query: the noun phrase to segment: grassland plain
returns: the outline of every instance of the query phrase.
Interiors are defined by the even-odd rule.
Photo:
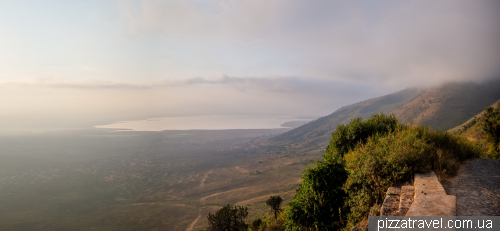
[[[285,129],[265,130],[187,131],[141,132],[109,132],[92,130],[9,136],[1,136],[0,143],[0,230],[184,230],[189,229],[198,230],[206,227],[208,212],[214,212],[224,204],[231,203],[248,206],[251,218],[262,216],[268,212],[264,201],[271,195],[280,195],[286,199],[285,203],[293,197],[305,164],[311,159],[319,158],[320,154],[279,154],[253,146],[253,140],[282,133]]]

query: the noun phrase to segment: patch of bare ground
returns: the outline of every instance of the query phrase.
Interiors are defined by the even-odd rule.
[[[464,162],[461,166],[458,173],[455,177],[449,179],[442,183],[448,195],[456,195],[456,202],[457,216],[500,216],[500,163],[496,160],[476,158]]]
[[[239,166],[236,166],[235,169],[240,172],[246,174],[250,173],[249,172],[248,170]]]

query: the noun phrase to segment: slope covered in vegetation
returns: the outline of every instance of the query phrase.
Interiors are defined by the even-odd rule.
[[[365,119],[374,113],[393,113],[403,123],[413,122],[413,124],[428,126],[432,129],[438,129],[447,130],[463,123],[486,108],[500,98],[500,78],[479,83],[470,82],[450,83],[427,89],[410,88],[384,96],[367,100],[343,107],[329,115],[310,122],[299,127],[274,137],[265,140],[260,144],[268,147],[269,151],[277,153],[318,152],[323,151],[337,125],[347,123],[351,120],[358,117]]]
[[[485,111],[484,110],[479,113],[464,123],[453,128],[447,131],[451,133],[463,135],[470,139],[472,139],[476,141],[484,140],[486,138],[486,134],[483,129],[484,122],[482,120],[485,113]],[[496,102],[490,105],[490,107],[496,108],[500,108],[500,100],[497,100]]]
[[[496,79],[480,83],[469,82],[459,83],[450,83],[430,89],[415,99],[401,107],[393,111],[397,118],[403,123],[407,123],[412,120],[414,124],[430,126],[433,129],[438,129],[447,130],[463,123],[482,111],[500,98],[500,80]]]
[[[302,176],[303,181],[294,200],[289,203],[286,225],[288,230],[347,230],[367,217],[371,207],[382,202],[386,191],[391,186],[401,184],[410,180],[414,172],[433,170],[439,175],[452,174],[457,170],[459,163],[469,158],[478,157],[483,154],[483,150],[474,142],[463,137],[440,131],[436,131],[424,126],[403,125],[392,115],[376,114],[365,120],[359,118],[352,120],[348,125],[339,125],[334,133],[322,161],[317,162],[315,166],[307,169]]]
[[[461,135],[477,142],[485,149],[489,158],[500,160],[500,147],[499,143],[500,131],[500,100],[499,100],[493,104],[489,107],[466,122],[454,128],[449,130],[449,132],[454,134]]]
[[[331,138],[331,134],[339,124],[344,124],[355,118],[360,117],[365,119],[371,116],[371,114],[383,112],[388,113],[409,102],[416,97],[421,94],[423,90],[415,88],[409,88],[388,95],[363,101],[350,105],[342,107],[331,114],[308,123],[292,130],[276,136],[269,139],[265,144],[271,146],[277,146],[283,148],[304,152],[311,151],[323,151]]]

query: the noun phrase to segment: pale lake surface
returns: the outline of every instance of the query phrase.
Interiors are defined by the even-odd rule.
[[[312,120],[310,119],[300,119],[294,116],[278,115],[213,115],[211,116],[194,116],[172,117],[151,118],[143,120],[127,121],[122,121],[107,125],[101,125],[95,126],[95,128],[106,129],[141,131],[152,131],[175,130],[216,130],[239,129],[272,129],[285,128],[285,126],[281,126],[286,122],[294,121],[306,123]]]

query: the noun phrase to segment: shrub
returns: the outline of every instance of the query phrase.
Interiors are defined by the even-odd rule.
[[[349,124],[345,125],[342,124],[337,126],[336,131],[332,133],[332,138],[329,145],[326,149],[325,153],[329,156],[334,155],[338,155],[342,156],[346,153],[354,148],[357,144],[366,142],[367,138],[375,134],[384,134],[400,127],[398,120],[392,115],[388,116],[382,113],[380,114],[374,114],[369,118],[363,121],[362,118],[354,118]]]
[[[288,230],[301,230],[304,228],[314,228],[317,230],[336,230],[340,228],[341,212],[346,194],[342,189],[343,184],[347,178],[347,173],[344,169],[341,158],[332,158],[326,161],[320,161],[313,167],[306,170],[302,177],[302,184],[298,189],[296,197],[289,203],[289,207],[286,215],[287,221],[285,225]]]
[[[500,142],[500,104],[499,102],[499,107],[495,108],[491,107],[489,107],[485,109],[485,113],[483,117],[483,129],[486,133],[489,141],[492,142],[497,152],[498,150],[499,152],[498,146]]]
[[[445,172],[452,173],[456,172],[459,162],[474,157],[479,157],[482,151],[473,141],[469,141],[465,137],[452,135],[441,131],[433,131],[423,126],[402,126],[401,129],[391,132],[386,135],[375,135],[369,138],[365,144],[360,144],[344,156],[345,166],[349,176],[343,188],[349,194],[345,204],[350,208],[349,221],[349,226],[356,224],[366,217],[370,207],[383,201],[386,192],[389,187],[409,181],[415,172],[425,172],[433,169],[439,176]]]
[[[259,219],[255,219],[251,224],[251,229],[254,231],[258,231],[262,223],[262,219],[258,218]]]
[[[297,191],[296,198],[289,203],[289,208],[286,215],[286,226],[288,230],[336,230],[342,228],[347,229],[366,218],[370,207],[383,201],[386,190],[390,187],[410,180],[414,173],[433,170],[440,176],[445,172],[453,174],[456,170],[459,163],[466,159],[480,156],[483,150],[475,143],[462,136],[457,136],[441,131],[434,131],[427,127],[421,126],[401,125],[393,115],[375,114],[364,121],[360,118],[355,119],[346,125],[339,125],[334,133],[322,161],[318,161],[315,166],[307,168],[302,176],[302,184]],[[343,222],[347,218],[347,223]]]
[[[228,204],[220,209],[214,214],[209,213],[208,217],[207,217],[209,225],[207,228],[207,231],[246,231],[248,228],[248,224],[245,223],[245,220],[248,215],[248,211],[247,207],[236,206],[232,207],[232,206]]]
[[[422,170],[429,170],[430,168],[427,163],[431,162],[428,154],[432,148],[427,143],[422,140],[417,138],[415,134],[403,132],[392,133],[384,137],[371,137],[366,144],[353,151],[345,155],[346,166],[349,176],[344,186],[344,190],[349,193],[349,198],[346,202],[351,209],[349,219],[353,225],[358,222],[369,212],[369,208],[375,204],[380,204],[387,189],[393,185],[410,179],[411,173],[417,169]]]
[[[271,214],[264,216],[258,230],[265,231],[281,231],[285,230],[285,228],[284,224],[286,219],[288,208],[289,207],[285,207],[283,212],[280,213],[276,219],[273,214]]]

